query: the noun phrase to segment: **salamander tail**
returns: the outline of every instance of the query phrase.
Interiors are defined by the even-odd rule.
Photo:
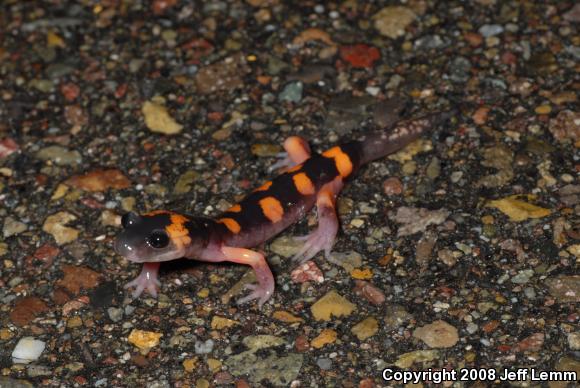
[[[362,151],[361,163],[365,164],[369,162],[383,157],[399,150],[417,138],[428,130],[448,120],[453,115],[453,111],[448,111],[430,114],[417,119],[399,121],[392,127],[389,130],[372,132],[360,140]]]

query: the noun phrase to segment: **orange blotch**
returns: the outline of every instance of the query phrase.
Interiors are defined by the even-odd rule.
[[[261,186],[254,190],[255,191],[265,191],[269,189],[272,184],[272,181],[268,181]]]
[[[306,144],[304,140],[297,136],[292,136],[287,139],[284,143],[284,147],[288,153],[291,160],[295,162],[301,163],[309,158],[309,148],[307,144]]]
[[[143,214],[143,216],[153,216],[163,214],[169,214],[172,212],[165,210],[156,210]]]
[[[315,193],[315,188],[310,178],[306,174],[302,172],[297,174],[292,177],[293,178],[294,184],[298,191],[303,195],[311,195]]]
[[[189,233],[188,229],[185,227],[185,223],[189,220],[185,216],[175,213],[171,213],[170,218],[170,223],[165,229],[171,239],[187,236]]]
[[[349,156],[345,153],[342,150],[338,145],[326,151],[322,155],[325,157],[334,159],[336,167],[340,175],[344,178],[350,175],[351,171],[352,173],[353,166]]]
[[[267,197],[260,200],[259,203],[264,215],[271,221],[275,223],[281,220],[284,214],[283,208],[281,204],[278,200],[273,197]]]
[[[236,213],[240,212],[242,208],[241,207],[239,204],[237,204],[233,206],[226,210],[226,212],[232,212]]]
[[[231,218],[223,218],[218,220],[218,222],[224,224],[232,233],[236,234],[240,233],[241,227],[238,222]]]

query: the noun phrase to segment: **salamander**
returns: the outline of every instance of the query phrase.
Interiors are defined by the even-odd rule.
[[[322,250],[327,258],[334,243],[339,226],[335,205],[337,196],[345,183],[365,164],[399,150],[428,129],[440,123],[445,114],[435,113],[416,119],[398,121],[390,129],[372,132],[361,139],[333,147],[319,154],[311,152],[306,141],[295,135],[284,141],[285,158],[277,163],[274,167],[286,167],[285,172],[255,189],[241,201],[214,218],[191,216],[165,210],[158,210],[140,215],[130,212],[121,217],[123,231],[118,234],[114,243],[114,251],[133,262],[144,263],[139,276],[127,284],[124,288],[134,288],[133,297],[137,297],[146,289],[154,298],[160,285],[158,274],[160,263],[184,257],[207,262],[233,262],[251,266],[255,272],[258,283],[247,286],[251,291],[248,295],[239,299],[238,304],[256,299],[260,307],[273,295],[275,282],[264,255],[251,248],[270,239],[303,217],[316,205],[319,226],[308,235],[301,238],[305,243],[292,259],[298,263],[311,259]]]

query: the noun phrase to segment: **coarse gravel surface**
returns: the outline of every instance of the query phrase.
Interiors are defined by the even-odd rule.
[[[139,0],[28,1],[2,0],[0,8],[0,387],[370,387],[403,386],[402,381],[384,381],[391,371],[458,371],[444,386],[574,387],[580,374],[580,258],[579,111],[580,5],[572,1],[505,0],[286,2],[278,0],[215,1]],[[111,246],[124,212],[168,209],[189,214],[215,216],[275,174],[267,169],[276,162],[286,136],[302,135],[316,152],[392,125],[398,120],[443,111],[453,112],[449,120],[395,154],[365,166],[345,187],[338,201],[341,229],[329,260],[320,255],[295,269],[289,259],[299,247],[292,238],[316,227],[315,212],[262,247],[277,278],[275,295],[260,310],[256,303],[235,305],[253,274],[244,266],[179,260],[162,265],[160,296],[134,298],[122,287],[139,273],[140,267],[115,254]],[[549,371],[556,381],[531,380],[531,372]],[[436,386],[437,375],[429,375],[409,386]],[[522,381],[500,380],[506,371],[521,371]]]

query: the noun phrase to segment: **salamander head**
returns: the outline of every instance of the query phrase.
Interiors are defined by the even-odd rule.
[[[123,231],[115,238],[114,248],[117,253],[134,262],[159,262],[173,260],[185,256],[186,252],[192,241],[187,226],[189,219],[182,215],[176,213],[164,211],[156,211],[139,216],[132,212],[123,215],[122,220]]]

